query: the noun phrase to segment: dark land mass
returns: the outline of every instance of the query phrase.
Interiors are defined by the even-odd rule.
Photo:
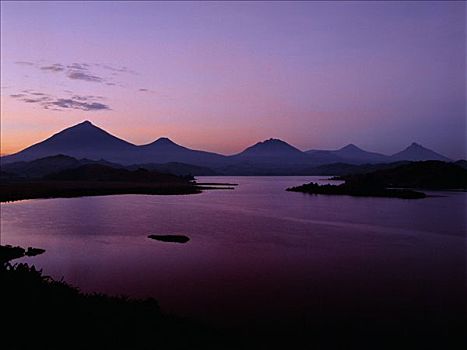
[[[200,193],[202,189],[193,184],[187,183],[173,184],[175,183],[155,183],[133,182],[123,182],[83,181],[33,181],[29,182],[0,183],[0,202],[7,202],[27,199],[64,198],[111,195],[128,194],[165,195],[172,195],[193,194]]]
[[[134,171],[97,164],[90,164],[71,169],[63,170],[36,180],[23,179],[11,181],[2,181],[0,185],[0,202],[26,199],[45,198],[93,196],[123,194],[140,194],[163,195],[190,194],[200,193],[201,189],[189,178],[187,178],[140,169]]]
[[[31,257],[42,254],[46,251],[44,249],[28,247],[27,249],[22,248],[17,246],[15,247],[8,245],[0,245],[0,263],[3,264],[8,262],[12,260],[27,256]]]
[[[344,195],[364,197],[382,197],[408,199],[418,199],[427,197],[424,193],[416,191],[404,189],[389,189],[379,186],[373,186],[365,184],[354,185],[345,183],[340,185],[321,185],[311,182],[310,183],[295,187],[289,188],[286,191],[296,192],[300,192],[312,194],[339,195]]]
[[[121,168],[116,168],[105,165],[97,164],[88,164],[76,168],[64,170],[56,173],[50,174],[44,177],[45,180],[60,181],[92,181],[115,182],[139,182],[146,183],[151,182],[173,184],[186,183],[193,178],[187,178],[176,176],[171,174],[167,174],[140,168],[136,170],[129,170]]]
[[[143,169],[165,174],[170,174],[178,176],[208,176],[219,175],[218,173],[209,168],[183,163],[173,162],[161,164],[149,163],[126,166],[116,163],[109,162],[103,159],[95,161],[84,158],[80,159],[61,154],[50,156],[30,161],[23,161],[11,163],[1,164],[2,172],[1,176],[7,180],[13,178],[22,179],[36,179],[64,170],[76,169],[81,166],[88,165],[103,165],[118,169],[134,170]]]
[[[163,173],[171,174],[179,176],[185,176],[189,175],[196,176],[215,176],[220,174],[212,169],[204,166],[200,166],[189,164],[177,162],[170,162],[162,164],[151,163],[139,164],[128,166],[127,169],[131,170],[135,170],[139,168],[156,171]]]
[[[302,348],[325,349],[381,349],[410,348],[417,349],[464,348],[466,344],[465,333],[466,318],[462,306],[457,312],[450,310],[455,306],[446,301],[446,310],[418,309],[409,305],[386,305],[387,301],[378,301],[379,308],[372,309],[367,307],[368,301],[362,300],[356,309],[325,308],[317,306],[315,310],[308,310],[307,316],[302,320],[291,323],[268,323],[264,326],[246,323],[240,327],[216,327],[191,319],[183,318],[165,313],[155,299],[133,299],[122,296],[111,296],[96,293],[86,294],[62,280],[58,281],[46,276],[34,267],[25,263],[13,264],[9,261],[23,255],[24,249],[17,247],[1,247],[0,252],[1,263],[0,268],[0,297],[3,302],[0,317],[2,321],[2,348],[9,349],[183,349],[193,348],[226,349]]]
[[[401,165],[397,167],[383,170],[379,170],[364,174],[356,174],[338,177],[336,179],[344,180],[346,183],[359,184],[378,184],[386,187],[413,188],[441,190],[467,190],[467,169],[455,163],[450,163],[439,161],[421,161]]]
[[[462,159],[460,160],[459,160],[453,163],[456,165],[461,167],[465,169],[467,169],[467,160]]]
[[[159,241],[165,242],[180,243],[185,243],[189,241],[190,240],[189,237],[182,235],[149,235],[148,238],[153,239]]]
[[[467,190],[467,170],[453,163],[448,163],[440,161],[423,161],[421,162],[413,162],[382,170],[377,170],[369,173],[348,175],[334,178],[332,179],[345,181],[345,183],[338,185],[319,185],[313,182],[296,187],[288,188],[287,191],[300,192],[315,194],[340,195],[377,197],[390,197],[408,199],[426,198],[424,193],[412,190],[409,188],[416,188],[440,190]]]
[[[141,169],[179,176],[216,176],[220,175],[251,176],[321,175],[329,175],[338,176],[365,173],[378,170],[393,168],[411,162],[406,160],[390,162],[391,158],[387,158],[385,161],[377,162],[378,157],[369,157],[367,163],[363,162],[366,158],[361,155],[361,150],[353,155],[353,147],[348,146],[340,150],[338,154],[352,154],[352,158],[340,158],[335,155],[324,160],[322,153],[326,154],[332,151],[314,151],[310,153],[304,153],[282,141],[272,139],[258,144],[239,155],[231,156],[227,164],[204,166],[174,161],[165,163],[141,163],[129,165],[124,165],[103,159],[95,160],[84,158],[80,159],[62,154],[53,155],[29,161],[8,162],[2,157],[0,179],[10,181],[16,179],[37,179],[62,170],[73,169],[85,165],[103,165],[118,169],[135,170]],[[453,164],[466,168],[467,161],[459,160]],[[360,162],[354,162],[358,155]]]
[[[338,163],[334,163],[322,165],[316,167],[308,168],[303,170],[302,175],[320,175],[339,176],[355,174],[360,174],[372,172],[377,170],[381,170],[395,168],[401,165],[411,163],[407,161],[400,161],[402,162],[384,163],[380,163],[374,164],[370,163],[366,164],[358,164]]]
[[[19,178],[28,179],[37,179],[63,170],[77,168],[84,165],[89,165],[93,164],[109,166],[115,168],[122,168],[122,165],[115,163],[108,162],[104,160],[95,161],[87,159],[77,159],[66,155],[58,154],[59,155],[50,156],[30,161],[25,161],[3,164],[1,165],[2,171],[13,174]]]

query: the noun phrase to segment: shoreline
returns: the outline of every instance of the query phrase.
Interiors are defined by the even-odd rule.
[[[193,183],[152,183],[130,182],[111,182],[89,181],[32,181],[30,182],[18,182],[4,183],[0,184],[0,203],[6,203],[24,200],[35,199],[73,198],[97,196],[120,195],[129,194],[152,195],[184,195],[199,194],[206,190],[234,190],[233,185],[220,183],[201,184]]]

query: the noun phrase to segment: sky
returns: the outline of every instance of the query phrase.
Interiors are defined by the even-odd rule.
[[[136,144],[145,144],[165,136],[187,147],[227,154],[234,154],[261,140],[277,137],[301,149],[334,149],[353,143],[368,150],[392,154],[415,142],[453,158],[466,158],[466,4],[461,2],[107,2],[9,2],[1,1],[1,154],[11,154],[81,121],[88,120],[117,136]]]

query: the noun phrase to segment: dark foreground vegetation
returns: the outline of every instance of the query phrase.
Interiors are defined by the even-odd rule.
[[[12,264],[11,260],[24,256],[25,250],[19,247],[1,246],[0,251],[1,264],[0,269],[0,294],[2,302],[1,318],[2,324],[1,348],[6,349],[147,349],[170,348],[187,348],[200,346],[210,340],[214,345],[221,340],[220,333],[199,323],[166,314],[161,311],[156,300],[152,299],[137,300],[124,297],[113,297],[101,294],[85,294],[63,281],[56,281],[39,271],[35,267],[24,263]]]
[[[424,161],[422,162],[414,162],[400,165],[394,168],[374,171],[362,174],[354,174],[333,178],[333,179],[346,181],[342,184],[338,185],[319,185],[313,182],[296,187],[288,188],[287,191],[301,192],[313,194],[342,195],[377,197],[388,197],[408,199],[426,198],[426,194],[411,189],[416,188],[436,190],[467,190],[467,170],[456,164],[437,161]]]
[[[408,304],[389,308],[382,299],[379,308],[368,309],[367,304],[364,300],[356,310],[345,310],[338,307],[328,309],[304,310],[304,318],[295,322],[270,322],[265,319],[263,327],[246,323],[238,327],[222,329],[164,313],[154,299],[133,299],[96,294],[86,294],[62,280],[57,281],[45,275],[33,266],[24,263],[14,264],[12,260],[26,255],[27,250],[18,247],[0,246],[0,287],[2,332],[1,345],[4,349],[196,349],[200,348],[225,349],[256,349],[294,347],[320,349],[342,349],[407,348],[418,349],[463,348],[465,344],[465,311],[461,305],[458,309],[434,310],[417,309]]]

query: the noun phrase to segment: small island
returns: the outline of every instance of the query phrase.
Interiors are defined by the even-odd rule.
[[[308,193],[311,194],[342,195],[372,197],[384,197],[408,199],[418,199],[427,197],[425,193],[415,190],[420,188],[434,190],[466,190],[467,186],[467,170],[456,164],[439,161],[424,161],[420,162],[413,162],[388,169],[379,170],[362,174],[355,174],[332,178],[335,180],[341,180],[346,181],[342,184],[338,185],[320,185],[313,182],[296,187],[288,188],[287,191]]]
[[[310,183],[295,187],[288,188],[287,191],[308,193],[311,194],[340,195],[344,195],[366,197],[383,197],[407,199],[414,199],[425,198],[426,194],[416,191],[405,189],[388,189],[383,187],[363,186],[353,186],[345,183],[340,185],[321,185],[311,182]]]
[[[158,241],[174,243],[185,243],[189,241],[190,240],[189,237],[182,235],[149,235],[148,238],[153,239]]]

